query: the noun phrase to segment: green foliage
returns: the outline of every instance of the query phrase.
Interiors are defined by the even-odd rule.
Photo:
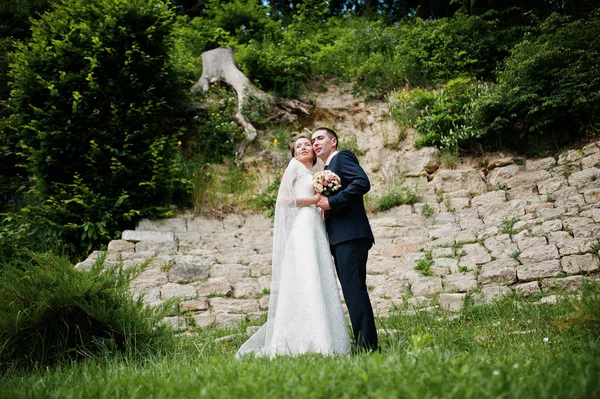
[[[577,314],[572,320],[575,322],[570,325],[570,328],[583,335],[590,335],[597,338],[600,338],[600,287],[595,281],[583,280],[582,291],[581,297],[577,299],[571,298],[570,301],[571,306],[575,309]]]
[[[213,41],[208,43],[211,48],[226,44],[235,43],[239,45],[243,45],[254,40],[262,40],[263,35],[275,31],[277,24],[268,18],[267,14],[268,10],[263,3],[249,0],[236,0],[229,2],[222,2],[218,0],[209,0],[206,12],[206,20],[213,32]]]
[[[600,12],[595,12],[586,19],[574,20],[556,15],[551,16],[536,29],[529,32],[515,48],[498,77],[498,84],[475,101],[470,110],[471,124],[484,135],[487,142],[496,146],[511,147],[521,151],[536,154],[548,149],[553,150],[558,146],[597,132],[600,118],[600,73]]]
[[[418,260],[414,269],[419,271],[425,276],[430,276],[433,274],[431,270],[431,266],[432,267],[434,262],[430,253],[427,253],[425,257],[421,259]]]
[[[269,107],[270,104],[266,101],[264,101],[251,92],[246,90],[244,103],[242,105],[240,112],[252,122],[254,126],[258,128],[262,128],[266,127],[267,123],[266,119]]]
[[[442,166],[449,169],[455,169],[460,161],[460,158],[457,149],[446,149],[441,151],[440,160]]]
[[[415,190],[402,186],[400,182],[389,186],[386,192],[377,198],[375,208],[378,211],[385,211],[397,206],[417,203],[420,199],[418,194]]]
[[[460,146],[470,146],[477,137],[477,132],[467,123],[466,109],[473,99],[478,95],[481,85],[472,83],[469,78],[458,78],[449,81],[443,88],[431,91],[416,89],[409,92],[405,90],[392,95],[389,101],[392,118],[402,130],[413,125],[421,135],[414,143],[416,147],[433,146],[444,149],[448,149],[451,153],[456,153]]]
[[[425,21],[415,18],[388,26],[383,21],[347,16],[331,18],[322,27],[317,40],[322,43],[314,54],[314,72],[346,80],[356,81],[356,89],[368,98],[381,98],[401,85],[425,85],[460,77],[490,78],[498,63],[508,55],[508,51],[521,37],[521,30],[505,24],[503,14],[492,12],[482,16],[470,16],[460,12],[451,19],[445,18]]]
[[[31,43],[16,52],[11,72],[14,82],[11,103],[15,116],[12,126],[14,135],[19,137],[19,150],[24,154],[29,175],[34,177],[35,188],[32,197],[38,201],[31,206],[32,211],[47,219],[63,241],[71,244],[79,251],[96,247],[139,215],[150,216],[168,214],[173,192],[178,184],[174,162],[178,138],[182,124],[180,111],[187,98],[184,81],[176,74],[169,52],[173,15],[155,2],[146,0],[126,1],[97,0],[92,2],[79,0],[58,3],[56,9],[33,23]]]
[[[256,196],[255,201],[256,206],[261,210],[263,210],[263,216],[270,218],[274,218],[275,206],[277,198],[278,191],[281,181],[280,177],[277,177],[265,190]]]
[[[217,86],[212,88],[210,95],[205,97],[199,94],[200,100],[207,105],[207,109],[197,115],[181,138],[182,155],[185,162],[206,162],[217,163],[235,155],[235,145],[244,137],[242,129],[232,120],[237,100],[234,92]]]
[[[38,369],[25,373],[11,373],[3,378],[3,394],[7,397],[160,397],[197,398],[200,385],[206,398],[237,397],[257,398],[356,397],[368,396],[412,398],[437,397],[476,398],[498,397],[537,398],[557,397],[582,398],[597,397],[600,390],[598,358],[600,354],[597,338],[587,329],[581,329],[574,319],[582,315],[575,309],[581,303],[559,300],[556,306],[541,306],[524,299],[511,296],[489,305],[473,306],[468,300],[462,311],[450,314],[437,307],[429,307],[422,311],[406,306],[397,307],[387,318],[377,318],[377,327],[387,332],[380,334],[381,353],[340,356],[305,355],[291,357],[234,359],[233,355],[248,336],[246,322],[236,328],[200,330],[190,338],[182,337],[178,346],[164,354],[138,359],[119,356],[97,358],[52,369]],[[252,323],[260,326],[264,319]]]
[[[509,220],[504,220],[502,225],[500,231],[503,234],[508,234],[511,236],[515,234],[516,233],[514,230],[514,225],[520,220],[517,218],[513,218]]]
[[[502,14],[491,12],[481,16],[470,16],[465,13],[459,12],[452,19],[443,18],[435,20],[427,20],[413,19],[410,23],[399,26],[404,32],[396,52],[398,65],[407,80],[414,84],[426,84],[461,77],[490,78],[498,63],[508,55],[508,50],[520,40],[521,32],[519,28],[515,28],[502,22],[505,18]]]
[[[164,351],[172,344],[172,331],[160,322],[169,310],[170,303],[158,308],[152,308],[145,305],[140,297],[135,301],[128,289],[128,283],[147,267],[142,265],[125,270],[120,266],[104,267],[104,258],[99,258],[89,272],[78,271],[67,259],[47,254],[31,254],[30,262],[3,266],[0,277],[0,361],[3,369],[38,366],[42,367],[71,360],[119,352],[123,352],[133,356]]]
[[[427,204],[424,204],[421,210],[421,215],[425,217],[430,217],[434,215],[434,209],[431,205]]]

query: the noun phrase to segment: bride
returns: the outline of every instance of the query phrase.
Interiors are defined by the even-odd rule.
[[[344,354],[350,352],[350,345],[346,319],[343,312],[327,237],[320,210],[314,206],[319,199],[312,186],[312,168],[316,161],[310,138],[300,135],[292,144],[292,157],[284,173],[278,194],[275,210],[272,265],[272,278],[267,322],[249,339],[238,350],[236,357],[248,354],[273,357],[277,355],[296,355],[308,353],[318,353],[326,355]]]

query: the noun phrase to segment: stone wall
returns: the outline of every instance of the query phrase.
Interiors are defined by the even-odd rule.
[[[377,243],[370,253],[367,282],[376,314],[384,317],[393,306],[408,303],[417,306],[427,306],[433,302],[450,311],[459,311],[468,295],[479,303],[487,303],[506,294],[515,293],[523,297],[541,296],[543,301],[552,301],[555,293],[578,291],[584,279],[600,281],[600,143],[593,143],[578,151],[569,151],[556,158],[516,160],[511,157],[496,157],[475,168],[467,167],[451,170],[439,169],[437,150],[425,149],[425,160],[410,163],[413,170],[405,172],[408,178],[418,179],[423,202],[399,207],[370,217]],[[131,290],[144,296],[147,303],[157,303],[172,297],[182,298],[181,307],[191,317],[175,317],[168,319],[175,325],[232,325],[243,319],[258,319],[267,311],[271,268],[272,222],[258,215],[243,217],[229,214],[224,220],[184,217],[154,221],[142,220],[134,231],[124,231],[121,240],[112,241],[108,246],[107,261],[131,265],[150,259],[152,265],[133,282]],[[88,269],[100,252],[95,252],[75,267]],[[422,169],[414,170],[414,164],[422,165]]]

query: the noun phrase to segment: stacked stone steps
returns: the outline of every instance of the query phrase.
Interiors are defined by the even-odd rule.
[[[369,257],[367,283],[376,313],[384,317],[395,305],[429,306],[435,300],[446,310],[460,310],[467,294],[477,302],[486,303],[509,293],[516,293],[524,297],[578,291],[584,279],[598,281],[600,269],[600,145],[594,143],[579,151],[570,151],[559,157],[519,161],[505,156],[489,160],[485,168],[467,167],[430,173],[432,162],[423,162],[428,167],[420,178],[422,202],[369,216],[376,240]],[[150,267],[132,282],[131,289],[152,304],[174,297],[181,297],[181,310],[190,316],[169,319],[177,326],[193,324],[207,326],[215,323],[224,326],[232,325],[243,319],[258,319],[267,311],[271,269],[272,221],[259,215],[244,216],[230,215],[221,220],[202,218],[191,215],[156,221],[142,220],[134,231],[124,231],[120,240],[113,241],[108,245],[107,262],[123,262],[125,267],[150,260]],[[77,267],[87,269],[101,253],[95,252]],[[420,262],[429,264],[429,276],[415,269]]]

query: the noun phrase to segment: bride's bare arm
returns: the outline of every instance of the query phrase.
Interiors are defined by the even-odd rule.
[[[317,192],[314,197],[298,198],[296,200],[296,205],[297,207],[301,207],[315,205],[319,200],[320,196]]]

